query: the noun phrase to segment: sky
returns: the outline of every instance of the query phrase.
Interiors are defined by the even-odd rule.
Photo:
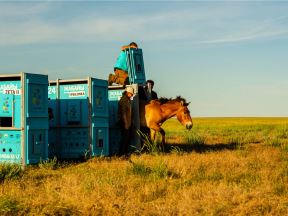
[[[17,73],[21,71],[32,73],[48,74],[50,80],[61,79],[84,78],[89,76],[105,80],[112,71],[121,47],[135,41],[142,50],[144,59],[146,78],[155,80],[154,89],[160,97],[175,97],[180,95],[190,102],[189,108],[192,117],[232,117],[243,116],[288,117],[288,1],[215,1],[77,1],[0,1],[0,74]]]

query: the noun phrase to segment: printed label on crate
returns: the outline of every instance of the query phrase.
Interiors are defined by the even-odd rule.
[[[84,85],[68,85],[63,87],[64,93],[66,95],[70,98],[81,97],[86,96],[87,92],[86,94],[86,89]]]
[[[0,154],[0,158],[3,159],[20,159],[20,154]]]
[[[111,91],[112,90],[108,91],[108,96],[109,100],[120,100],[120,99],[122,96],[123,90],[119,90]]]
[[[1,84],[0,87],[0,93],[5,94],[17,95],[21,95],[21,90],[22,89],[18,88],[17,84],[11,83],[4,83],[6,84]]]
[[[78,92],[70,92],[68,93],[69,97],[74,97],[85,96],[85,91],[80,91]]]
[[[56,94],[56,87],[54,86],[48,86],[48,95],[52,95]]]

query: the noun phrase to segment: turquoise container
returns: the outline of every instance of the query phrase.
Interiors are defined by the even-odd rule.
[[[53,157],[55,156],[60,159],[79,159],[91,156],[109,155],[108,129],[109,125],[108,108],[108,92],[107,81],[88,77],[87,79],[73,80],[64,80],[50,81],[48,89],[48,104],[51,114],[52,112],[49,122],[50,127],[49,134],[49,157]]]
[[[0,157],[0,162],[20,163],[24,166],[30,164],[38,163],[41,160],[46,160],[48,157],[48,108],[47,97],[48,75],[32,74],[23,72],[18,74],[12,74],[0,75]]]
[[[129,80],[131,84],[142,84],[144,85],[146,81],[144,65],[143,54],[142,49],[138,49],[130,48],[125,50],[127,58],[127,62],[128,70]]]

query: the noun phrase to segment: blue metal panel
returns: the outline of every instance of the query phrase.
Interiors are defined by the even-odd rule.
[[[108,109],[108,99],[107,101],[108,95],[108,82],[105,80],[96,79],[92,79],[92,98],[91,102],[92,106],[92,116],[95,117],[108,117],[109,114]]]
[[[14,125],[12,125],[16,128],[21,128],[21,118],[20,114],[22,109],[21,106],[22,108],[21,103],[21,99],[20,95],[15,95],[14,98],[14,114],[15,112],[14,116],[15,118],[13,119]]]
[[[111,127],[115,127],[117,122],[118,122],[118,102],[120,99],[124,90],[125,89],[109,89],[108,93],[109,109],[109,126]]]
[[[0,162],[4,162],[21,163],[21,131],[9,131],[1,130],[0,133]]]
[[[25,97],[24,101],[25,111],[26,116],[24,116],[25,146],[25,154],[24,163],[26,164],[37,163],[41,160],[46,160],[48,157],[48,102],[47,98],[48,92],[48,75],[28,74],[24,74],[23,77],[25,84]]]
[[[41,161],[39,160],[44,160],[48,159],[48,130],[46,129],[42,129],[40,130],[30,129],[28,126],[26,136],[27,141],[26,146],[27,144],[26,156],[27,154],[26,164],[37,163]]]
[[[127,58],[129,80],[131,84],[145,84],[146,80],[145,73],[143,56],[142,49],[137,49],[131,48],[126,50],[125,50]]]
[[[88,116],[89,112],[88,109],[89,103],[88,98],[84,99],[64,99],[60,98],[59,101],[60,107],[59,114],[59,118],[60,126],[78,125],[79,126],[88,126]]]
[[[109,124],[108,97],[108,84],[106,80],[92,79],[91,80],[92,87],[91,89],[91,93],[92,117],[91,121],[92,125],[92,147],[91,152],[92,150],[92,156],[103,155],[107,156],[108,154],[109,156],[109,143],[108,130]]]
[[[59,154],[61,158],[71,159],[74,158],[82,158],[89,152],[88,139],[89,133],[88,128],[61,128],[60,133],[61,144],[60,149],[60,154]]]
[[[89,103],[88,96],[88,84],[77,84],[77,81],[75,84],[71,84],[67,85],[62,83],[59,87],[60,95],[59,99],[60,107],[59,117],[60,119],[60,125],[62,126],[73,125],[84,126],[88,126]]]
[[[103,127],[103,126],[101,127],[93,127],[93,132],[92,130],[93,136],[92,152],[92,156],[98,156],[102,155],[106,156],[109,155],[109,150],[108,133],[108,127]]]

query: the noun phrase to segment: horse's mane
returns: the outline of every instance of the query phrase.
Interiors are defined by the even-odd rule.
[[[155,100],[158,101],[161,105],[166,103],[175,101],[179,102],[183,101],[181,102],[186,103],[186,99],[185,99],[180,96],[175,97],[177,98],[171,99],[173,98],[168,98],[162,97],[158,99]]]

